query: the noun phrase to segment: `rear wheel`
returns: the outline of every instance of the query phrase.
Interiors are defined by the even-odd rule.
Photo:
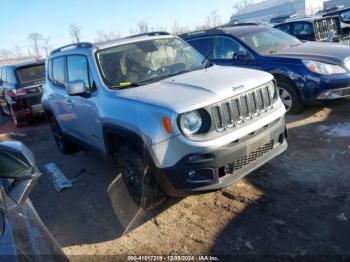
[[[165,194],[161,190],[158,185],[154,176],[151,171],[150,165],[141,156],[138,152],[131,147],[125,145],[120,148],[117,156],[118,160],[118,167],[122,176],[124,182],[131,196],[138,205],[142,208],[147,210],[155,207],[161,203],[165,200]]]
[[[9,107],[11,118],[16,127],[22,127],[23,124],[21,120],[20,121],[16,115],[16,112],[14,110],[10,105]]]
[[[282,101],[286,108],[288,114],[297,114],[301,112],[303,108],[303,105],[300,96],[292,85],[286,81],[282,80],[277,80],[277,85],[279,92],[280,97]]]
[[[57,146],[61,153],[66,154],[71,154],[77,151],[77,147],[76,144],[75,144],[64,137],[60,128],[56,120],[53,116],[49,116],[49,121],[54,139]]]

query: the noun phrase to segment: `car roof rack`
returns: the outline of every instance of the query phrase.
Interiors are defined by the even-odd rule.
[[[133,35],[126,37],[127,38],[132,38],[144,36],[156,36],[167,35],[171,35],[167,32],[163,31],[156,31],[154,32],[150,32],[144,33]]]
[[[74,43],[63,46],[53,50],[50,54],[51,54],[51,55],[59,52],[72,47],[77,48],[89,48],[93,47],[93,44],[88,42],[81,42],[77,43]]]

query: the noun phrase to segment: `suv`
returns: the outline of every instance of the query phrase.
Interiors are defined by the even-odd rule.
[[[44,113],[41,104],[42,90],[42,86],[44,82],[45,74],[45,64],[44,60],[33,60],[24,62],[16,64],[0,66],[0,110],[2,115],[11,115],[14,124],[18,127],[22,126],[23,122],[30,119],[31,116],[37,116]]]
[[[284,151],[287,147],[285,123],[285,108],[278,95],[273,76],[267,73],[248,69],[217,66],[210,63],[188,44],[179,38],[165,33],[150,33],[99,44],[81,43],[65,46],[52,52],[47,61],[47,72],[42,104],[49,117],[54,138],[59,149],[64,153],[74,152],[77,144],[94,149],[104,156],[118,160],[121,176],[133,198],[140,204],[144,193],[148,189],[154,190],[154,195],[161,196],[162,191],[172,196],[179,196],[215,190],[228,186]]]
[[[324,18],[316,17],[309,17],[301,18],[274,25],[274,28],[278,29],[294,36],[301,40],[310,41],[327,41],[342,42],[347,39],[343,34],[340,24],[340,20],[338,16],[333,16]]]

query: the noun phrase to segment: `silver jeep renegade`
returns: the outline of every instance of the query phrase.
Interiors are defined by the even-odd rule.
[[[70,153],[76,150],[78,146],[96,150],[106,158],[118,160],[118,169],[134,199],[140,202],[147,187],[156,195],[162,192],[172,196],[181,196],[220,189],[229,185],[248,174],[284,151],[287,147],[285,121],[284,117],[285,109],[278,95],[272,75],[264,72],[236,67],[226,67],[213,65],[189,45],[178,37],[159,32],[140,35],[98,44],[82,43],[67,46],[54,50],[48,58],[46,66],[47,71],[42,104],[49,117],[54,137],[58,147],[64,153]]]

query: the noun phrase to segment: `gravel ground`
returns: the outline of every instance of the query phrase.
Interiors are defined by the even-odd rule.
[[[73,187],[57,194],[46,176],[42,177],[31,197],[32,201],[45,224],[72,260],[93,260],[97,257],[88,255],[114,255],[100,258],[99,260],[124,259],[118,255],[198,255],[213,254],[229,258],[250,255],[255,258],[262,256],[270,256],[277,259],[280,254],[291,257],[303,255],[307,258],[323,256],[333,259],[340,259],[342,255],[350,257],[350,173],[350,111],[349,101],[343,101],[323,106],[309,107],[300,116],[287,116],[290,139],[288,151],[244,179],[221,191],[179,199],[170,199],[153,211],[144,212],[137,209],[127,195],[122,183],[114,187],[113,201],[108,197],[107,188],[117,175],[117,168],[111,163],[100,158],[92,152],[81,152],[72,156],[64,156],[59,153],[52,138],[48,124],[42,120],[20,129],[14,127],[6,117],[0,117],[1,138],[11,137],[25,142],[36,156],[38,165],[41,170],[46,163],[54,162],[68,178],[75,178]]]

